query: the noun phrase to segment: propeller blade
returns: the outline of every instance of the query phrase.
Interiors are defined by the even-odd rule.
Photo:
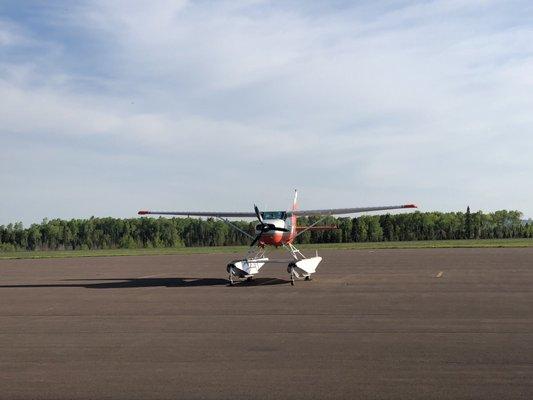
[[[262,233],[266,233],[271,231],[275,231],[290,232],[290,230],[285,228],[279,227],[277,227],[273,224],[260,224],[255,228]]]
[[[254,207],[255,213],[257,217],[257,219],[262,223],[260,224],[264,224],[264,223],[259,210],[257,206],[254,203]]]

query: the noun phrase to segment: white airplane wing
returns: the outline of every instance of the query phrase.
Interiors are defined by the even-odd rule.
[[[256,214],[253,212],[221,212],[187,211],[154,211],[142,210],[137,213],[140,215],[165,215],[186,216],[209,217],[242,217],[240,218],[256,217]]]
[[[406,204],[408,205],[386,206],[368,207],[348,208],[328,209],[306,210],[302,210],[288,211],[287,215],[306,216],[323,216],[334,215],[351,214],[364,212],[377,211],[391,210],[402,209],[417,208],[417,206],[413,204]]]
[[[287,215],[306,216],[323,216],[334,215],[351,214],[364,212],[392,210],[400,209],[417,208],[414,204],[406,204],[408,205],[387,206],[367,207],[347,208],[327,209],[305,210],[299,210],[287,211]],[[215,211],[211,212],[205,211],[156,211],[142,210],[137,213],[140,215],[164,215],[185,216],[208,217],[213,217],[248,218],[252,218],[257,216],[254,212],[221,212]]]

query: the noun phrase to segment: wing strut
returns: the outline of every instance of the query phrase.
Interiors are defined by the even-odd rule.
[[[252,239],[254,238],[253,236],[241,229],[236,225],[228,220],[227,218],[224,218],[217,216],[217,218],[226,223],[232,227],[246,236]]]

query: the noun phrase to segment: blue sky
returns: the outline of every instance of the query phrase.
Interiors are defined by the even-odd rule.
[[[301,208],[364,206],[416,202],[424,210],[464,210],[468,204],[475,210],[517,209],[533,217],[533,3],[526,1],[319,1],[105,1],[78,2],[0,1],[0,224],[22,220],[26,225],[46,218],[82,218],[94,216],[132,217],[141,208],[185,210],[250,210],[254,202],[264,208],[285,208],[290,205],[292,188],[299,188]]]

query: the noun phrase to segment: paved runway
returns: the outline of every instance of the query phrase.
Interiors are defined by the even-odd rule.
[[[298,282],[291,288],[284,265],[265,266],[255,283],[227,288],[225,266],[233,255],[184,255],[0,261],[0,399],[298,399],[533,399],[533,249],[523,249],[461,249],[322,251],[324,260],[312,282]]]

